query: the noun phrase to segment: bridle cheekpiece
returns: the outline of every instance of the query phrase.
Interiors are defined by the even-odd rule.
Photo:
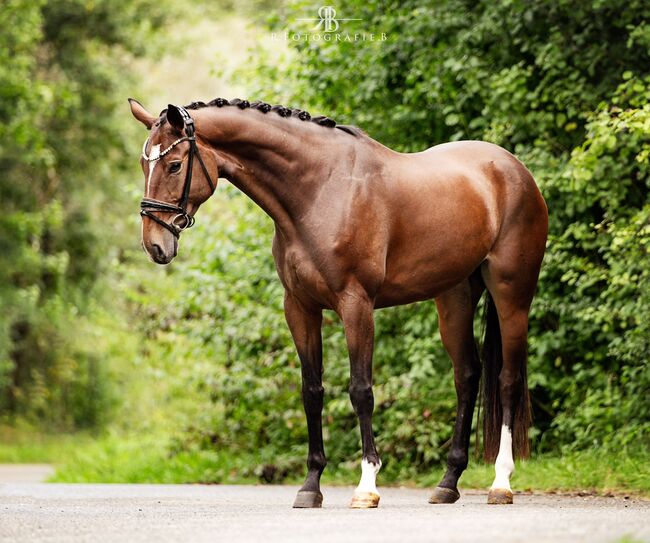
[[[186,136],[179,138],[161,152],[153,152],[149,157],[146,153],[146,148],[149,138],[145,141],[142,151],[142,158],[149,163],[155,162],[167,154],[175,147],[186,140],[190,145],[187,169],[182,196],[178,205],[146,197],[141,200],[140,207],[140,215],[151,219],[165,228],[178,239],[182,231],[193,226],[195,221],[194,217],[189,215],[187,211],[192,179],[193,161],[195,156],[198,160],[213,194],[215,190],[215,186],[203,161],[196,143],[194,121],[185,108],[177,107],[183,119]],[[170,224],[155,215],[157,212],[176,213]]]

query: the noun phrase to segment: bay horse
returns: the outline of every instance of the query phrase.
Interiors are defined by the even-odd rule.
[[[349,506],[370,509],[380,502],[375,480],[381,463],[374,441],[371,418],[373,413],[372,368],[375,309],[435,298],[441,338],[452,361],[458,402],[457,415],[445,474],[431,496],[430,503],[453,503],[459,499],[458,481],[467,464],[473,413],[483,372],[485,458],[495,462],[496,476],[487,496],[490,504],[513,503],[510,478],[514,470],[514,457],[528,455],[529,402],[526,370],[528,317],[546,244],[548,225],[548,210],[530,172],[511,153],[496,145],[475,140],[440,144],[420,153],[402,154],[382,145],[354,126],[338,125],[327,117],[311,117],[307,111],[236,99],[230,101],[220,98],[183,107],[170,105],[156,117],[135,100],[129,99],[132,115],[150,130],[141,155],[146,190],[141,204],[143,248],[154,262],[167,265],[177,254],[180,233],[193,224],[197,208],[214,193],[217,177],[225,178],[251,198],[272,218],[276,227],[272,250],[279,277],[285,289],[284,312],[301,363],[302,395],[307,422],[309,442],[306,479],[295,500],[294,507],[321,507],[320,477],[326,465],[322,434],[323,385],[321,324],[323,309],[335,310],[343,323],[350,361],[349,395],[360,426],[362,449],[361,478]],[[483,356],[479,355],[473,332],[473,315],[485,290],[487,302]]]

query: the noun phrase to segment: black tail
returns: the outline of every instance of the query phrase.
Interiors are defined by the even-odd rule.
[[[496,307],[488,291],[486,294],[485,331],[482,353],[483,365],[483,373],[482,378],[484,402],[483,428],[484,456],[486,461],[495,461],[499,449],[502,420],[502,410],[499,391],[499,376],[503,363],[500,327]],[[513,439],[513,450],[515,457],[524,458],[529,457],[530,449],[528,435],[528,429],[531,423],[531,416],[529,394],[527,379],[527,365],[525,361],[521,368],[520,393],[514,404]]]

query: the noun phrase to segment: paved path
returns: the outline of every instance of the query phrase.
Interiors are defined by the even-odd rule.
[[[0,483],[30,483],[43,482],[54,474],[55,470],[53,466],[48,464],[0,464]]]
[[[381,506],[375,510],[351,510],[346,507],[352,488],[326,488],[324,507],[319,510],[292,510],[291,506],[296,488],[284,486],[118,485],[0,484],[0,541],[93,541],[161,542],[165,541],[288,542],[418,542],[422,541],[461,542],[615,542],[627,535],[633,541],[650,541],[650,503],[633,499],[581,497],[517,495],[513,506],[487,506],[485,493],[465,493],[457,505],[427,505],[428,490],[383,488]]]

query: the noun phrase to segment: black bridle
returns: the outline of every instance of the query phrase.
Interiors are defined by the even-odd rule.
[[[213,194],[215,190],[215,186],[202,159],[196,143],[194,121],[185,108],[177,107],[183,118],[186,136],[175,141],[167,148],[154,156],[146,156],[146,146],[149,140],[145,141],[142,153],[142,158],[150,163],[160,159],[168,153],[178,144],[187,141],[190,145],[187,168],[182,197],[178,205],[176,205],[146,197],[142,199],[140,205],[141,209],[140,215],[151,219],[165,228],[178,239],[182,231],[193,226],[195,219],[186,212],[191,188],[193,164],[194,156],[198,159]],[[169,224],[154,214],[158,212],[177,213]]]

